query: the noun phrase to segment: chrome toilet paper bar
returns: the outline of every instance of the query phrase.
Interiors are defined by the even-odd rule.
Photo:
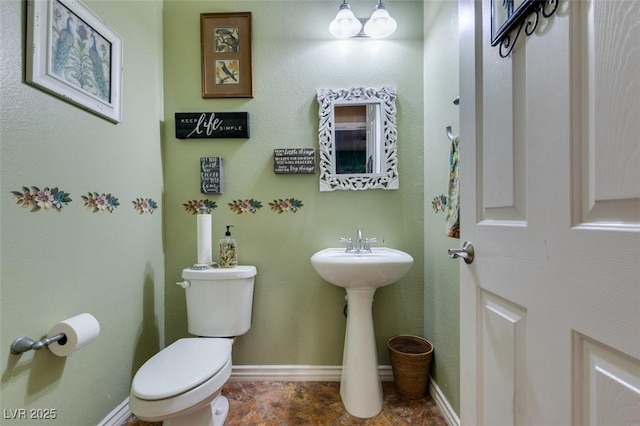
[[[36,341],[26,336],[22,336],[17,338],[13,341],[11,345],[10,350],[12,354],[17,355],[26,352],[30,350],[38,350],[55,342],[59,341],[61,345],[65,345],[67,338],[64,333],[60,333],[51,337],[42,338],[41,340]]]

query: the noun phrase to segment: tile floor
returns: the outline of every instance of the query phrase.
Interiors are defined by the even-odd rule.
[[[373,418],[365,419],[354,417],[347,413],[341,401],[339,393],[340,382],[228,382],[223,389],[223,393],[230,401],[230,412],[224,426],[258,426],[335,426],[352,425],[375,426],[446,426],[446,422],[429,395],[417,400],[410,400],[398,394],[392,382],[383,382],[384,399],[382,412]],[[123,426],[159,426],[160,424],[141,421],[132,416]]]

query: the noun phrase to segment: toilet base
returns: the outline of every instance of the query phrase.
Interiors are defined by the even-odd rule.
[[[223,426],[229,412],[229,400],[220,393],[210,404],[208,404],[199,410],[184,416],[180,416],[169,419],[163,421],[163,426]]]

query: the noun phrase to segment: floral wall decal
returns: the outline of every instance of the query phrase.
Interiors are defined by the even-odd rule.
[[[151,199],[147,198],[148,199],[140,198],[136,198],[136,200],[132,201],[134,210],[141,214],[147,213],[152,215],[157,208],[157,203]]]
[[[443,194],[436,196],[432,201],[432,207],[435,213],[442,212],[444,212],[446,208],[447,204],[447,196]]]
[[[268,204],[271,206],[271,210],[278,212],[279,214],[287,212],[291,212],[296,213],[299,208],[303,207],[303,203],[299,200],[292,198],[287,199],[277,199]]]
[[[253,199],[247,200],[235,200],[231,203],[228,204],[231,211],[238,214],[247,213],[254,213],[262,207],[261,202]]]
[[[183,204],[186,211],[194,215],[199,214],[210,214],[217,206],[216,201],[206,200],[191,200]]]
[[[118,199],[114,197],[110,194],[99,194],[96,192],[88,192],[88,196],[81,196],[84,202],[84,206],[88,209],[95,213],[107,211],[110,213],[112,213],[114,209],[118,207],[119,203]]]
[[[16,191],[11,191],[17,204],[24,208],[31,208],[29,212],[36,212],[41,210],[45,211],[54,209],[59,212],[65,206],[72,201],[68,193],[60,190],[56,187],[52,188],[46,187],[42,190],[35,186],[28,187],[23,185],[22,192]]]

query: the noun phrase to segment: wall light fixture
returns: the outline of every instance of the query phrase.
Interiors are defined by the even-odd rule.
[[[369,37],[376,38],[384,38],[392,34],[396,31],[397,25],[395,19],[391,17],[381,0],[377,4],[370,18],[364,25],[364,31]]]
[[[355,36],[361,31],[362,23],[355,16],[346,0],[344,0],[334,20],[330,23],[329,30],[331,34],[338,38],[349,38]]]
[[[379,38],[384,38],[392,34],[397,29],[397,24],[394,18],[392,18],[381,0],[376,4],[375,9],[370,18],[366,20],[356,18],[349,5],[346,0],[343,0],[338,13],[333,21],[329,24],[329,30],[331,34],[338,38],[362,37]]]

